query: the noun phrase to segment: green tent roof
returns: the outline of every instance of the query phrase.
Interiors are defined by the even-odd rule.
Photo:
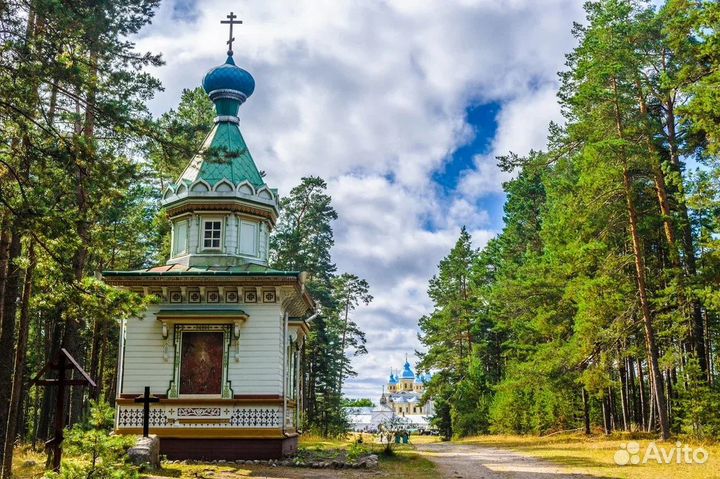
[[[230,121],[219,121],[215,125],[206,139],[199,153],[194,157],[181,176],[180,181],[189,184],[201,179],[213,186],[222,180],[227,178],[235,187],[246,180],[256,188],[262,187],[265,183],[256,166],[244,140],[237,123]]]

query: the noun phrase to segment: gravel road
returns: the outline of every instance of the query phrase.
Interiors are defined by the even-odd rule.
[[[592,477],[587,475],[570,473],[562,467],[545,461],[529,457],[513,451],[477,445],[461,445],[448,442],[421,444],[416,445],[416,450],[436,464],[443,478],[450,479],[577,479]]]

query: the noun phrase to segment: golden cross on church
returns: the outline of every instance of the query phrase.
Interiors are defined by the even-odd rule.
[[[240,20],[234,20],[238,17],[231,11],[229,15],[225,16],[229,19],[228,20],[224,20],[219,23],[224,24],[229,24],[229,39],[226,43],[228,44],[228,53],[227,51],[228,56],[233,56],[232,43],[235,39],[233,36],[233,25],[238,24],[244,23]]]

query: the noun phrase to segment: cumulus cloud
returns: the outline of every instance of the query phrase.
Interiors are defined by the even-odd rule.
[[[460,225],[468,225],[479,248],[493,235],[487,212],[476,207],[482,196],[500,191],[504,177],[494,164],[494,156],[511,150],[521,153],[544,145],[547,122],[559,116],[554,100],[556,74],[573,43],[569,31],[572,21],[583,18],[577,0],[418,0],[372,1],[306,0],[259,2],[171,0],[163,2],[152,24],[135,39],[140,49],[163,53],[166,65],[152,72],[161,79],[166,89],[150,105],[156,114],[176,106],[181,89],[198,86],[205,71],[223,61],[227,31],[218,23],[232,9],[245,23],[235,29],[235,61],[255,76],[257,90],[241,109],[241,128],[259,167],[267,172],[267,183],[285,193],[305,175],[318,175],[327,179],[337,212],[335,256],[340,271],[352,271],[370,281],[375,302],[357,313],[357,320],[367,332],[369,354],[353,361],[359,376],[348,383],[348,394],[376,397],[391,365],[401,366],[405,354],[418,349],[416,321],[432,307],[426,293],[427,281],[458,236]],[[484,102],[499,102],[498,127],[489,152],[477,155],[452,194],[441,194],[432,174],[450,160],[453,150],[469,140],[470,127],[465,121],[467,107]]]

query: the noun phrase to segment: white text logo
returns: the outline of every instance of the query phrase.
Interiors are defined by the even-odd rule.
[[[709,459],[709,453],[703,447],[693,448],[680,442],[675,442],[675,447],[669,446],[659,446],[654,442],[650,442],[644,452],[641,451],[641,446],[638,442],[630,441],[631,442],[621,444],[619,449],[614,455],[614,459],[615,463],[621,466],[630,465],[647,464],[649,462],[655,462],[658,464],[704,464]]]

